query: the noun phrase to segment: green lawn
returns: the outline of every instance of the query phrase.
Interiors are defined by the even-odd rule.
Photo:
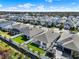
[[[21,44],[22,43],[28,40],[25,36],[19,36],[15,38],[13,38],[13,42],[14,41]]]
[[[45,55],[45,51],[42,49],[38,47],[39,46],[33,43],[30,43],[26,45],[30,48],[29,49],[31,48],[33,51],[33,52],[37,51],[39,54],[40,55]]]
[[[0,35],[7,38],[11,38],[11,36],[7,34],[9,33],[8,32],[2,31],[0,29]]]

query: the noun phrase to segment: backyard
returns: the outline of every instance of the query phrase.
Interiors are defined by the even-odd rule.
[[[38,45],[31,42],[32,43],[28,43],[26,46],[30,49],[32,50],[32,52],[36,53],[41,56],[42,54],[42,56],[45,55],[45,51],[43,49],[39,48],[39,46]]]
[[[23,34],[22,36],[18,36],[18,37],[11,39],[14,41],[21,44],[22,43],[28,40],[27,37],[26,38]]]

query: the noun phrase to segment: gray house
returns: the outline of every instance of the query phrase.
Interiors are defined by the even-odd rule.
[[[15,26],[12,27],[16,29],[17,29],[23,33],[31,38],[34,36],[35,36],[45,31],[40,28],[34,27],[35,26],[31,27],[24,24],[19,24]]]
[[[57,41],[57,44],[58,44],[57,48],[61,48],[61,51],[62,51],[62,55],[63,53],[69,54],[71,56],[71,55],[75,55],[74,53],[75,52],[76,54],[78,54],[76,55],[77,57],[79,57],[79,34],[70,34],[70,35],[67,33],[68,35],[62,38],[62,39],[60,39]],[[78,56],[77,55],[78,55]]]
[[[3,21],[5,22],[0,22],[0,28],[8,30],[6,29],[11,28],[13,27],[11,26],[16,24],[16,22],[12,21]]]
[[[45,33],[43,33],[32,38],[35,40],[33,41],[34,43],[39,45],[41,49],[42,48],[45,49],[49,47],[53,41],[57,39],[58,38],[60,34],[58,33],[53,32],[53,31],[50,30]]]

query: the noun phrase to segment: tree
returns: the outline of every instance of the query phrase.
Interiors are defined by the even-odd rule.
[[[33,13],[31,12],[28,13],[30,14],[28,15],[33,16]]]
[[[73,31],[77,28],[74,27],[71,27],[70,30]]]
[[[63,27],[63,23],[62,23],[59,28],[61,30],[62,30],[64,26]]]

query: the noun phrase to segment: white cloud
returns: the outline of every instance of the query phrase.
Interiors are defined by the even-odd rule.
[[[30,8],[36,5],[29,3],[27,3],[25,4],[18,5],[18,7],[25,8],[29,9]]]
[[[7,9],[14,10],[19,9],[16,7],[10,7]]]
[[[72,8],[64,7],[56,7],[50,6],[49,8],[45,8],[45,6],[43,5],[39,5],[33,8],[28,9],[24,8],[11,7],[3,9],[0,9],[2,12],[2,10],[5,11],[20,11],[25,12],[23,11],[32,12],[30,11],[35,12],[61,12],[72,11],[76,11],[77,12],[78,11],[79,13],[79,8],[75,8],[75,6],[72,10]]]
[[[44,11],[45,10],[45,6],[43,5],[37,5],[39,6],[36,6],[36,8],[33,8],[37,11]]]
[[[44,0],[47,2],[51,3],[53,0]]]
[[[74,8],[68,7],[62,7],[64,6],[60,7],[53,7],[51,5],[47,11],[60,12],[67,12],[65,11],[70,12],[79,12],[79,7],[75,7],[77,8],[73,7]]]
[[[63,6],[59,7],[55,6],[57,7],[50,5],[52,6],[46,6],[41,4],[39,5],[32,4],[30,3],[25,3],[27,4],[22,4],[11,7],[4,8],[2,9],[0,7],[1,12],[3,10],[4,11],[26,11],[31,12],[29,11],[38,12],[49,12],[47,11],[52,12],[62,11],[60,12],[67,11],[78,11],[79,13],[79,7],[77,5],[75,9],[75,5],[72,9],[72,7],[65,7]]]
[[[54,1],[62,1],[60,0],[45,0],[45,1],[50,3]]]

